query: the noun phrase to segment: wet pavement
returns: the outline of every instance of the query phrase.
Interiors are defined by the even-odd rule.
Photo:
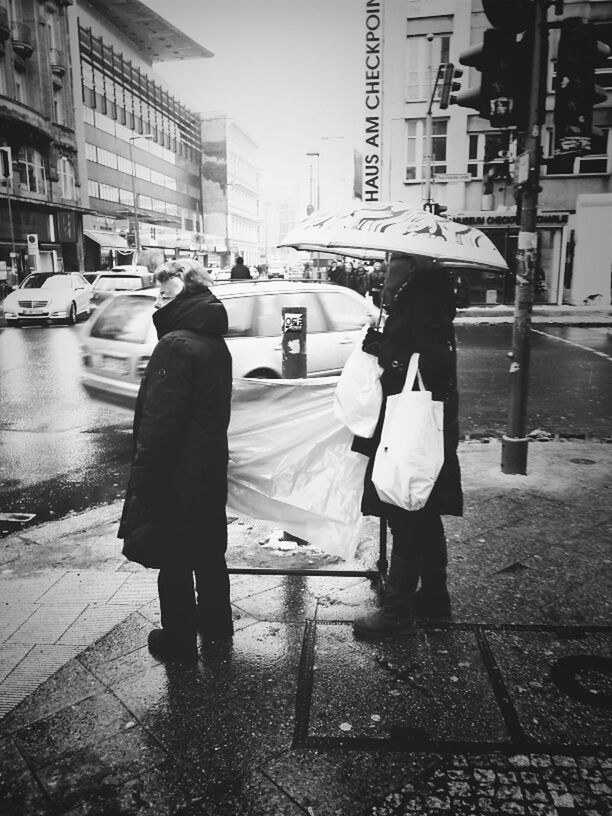
[[[424,621],[413,638],[370,642],[355,639],[349,623],[359,608],[377,606],[377,595],[370,581],[360,576],[232,574],[232,600],[236,632],[232,642],[203,645],[196,668],[160,663],[147,652],[147,633],[160,622],[154,573],[124,561],[115,536],[119,503],[20,531],[0,542],[0,786],[1,814],[92,814],[329,816],[428,814],[495,814],[608,816],[612,811],[612,501],[612,444],[558,440],[530,442],[527,477],[502,475],[500,443],[464,442],[460,446],[467,505],[464,519],[446,519],[453,618],[446,622]],[[229,562],[262,559],[262,541],[271,530],[247,519],[231,520]],[[265,552],[267,566],[343,569],[346,565],[311,547]],[[376,567],[376,529],[369,526],[356,557],[357,566]]]

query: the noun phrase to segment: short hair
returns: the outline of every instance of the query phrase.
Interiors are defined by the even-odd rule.
[[[244,260],[242,256],[236,256],[236,264],[243,264],[244,262]]]
[[[203,291],[213,285],[213,280],[211,276],[200,263],[192,259],[179,259],[165,262],[158,267],[155,272],[155,280],[160,283],[164,283],[171,278],[178,277],[183,281],[186,293],[192,294]]]

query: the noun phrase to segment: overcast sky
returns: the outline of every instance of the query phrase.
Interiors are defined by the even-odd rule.
[[[214,57],[204,60],[156,64],[155,69],[177,92],[186,103],[198,111],[223,110],[240,124],[259,145],[264,189],[291,175],[308,150],[316,150],[318,138],[325,136],[346,136],[361,150],[363,105],[363,36],[364,0],[144,0],[148,5],[213,53]]]

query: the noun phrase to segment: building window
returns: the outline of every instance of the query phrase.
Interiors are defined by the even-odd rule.
[[[437,34],[431,43],[423,36],[408,36],[407,41],[406,68],[406,100],[413,101],[429,99],[431,94],[431,88],[435,78],[439,64],[449,60],[450,34]],[[437,88],[438,96],[441,89]]]
[[[43,155],[31,147],[22,148],[19,155],[21,182],[31,192],[44,195],[47,195],[47,179]]]
[[[88,196],[96,198],[100,198],[99,182],[89,179],[88,182]]]
[[[509,157],[512,150],[511,142],[512,136],[509,131],[493,131],[484,133],[473,133],[469,135],[467,172],[474,178],[484,178],[493,174],[498,175],[502,170],[507,171]]]
[[[425,120],[407,120],[406,164],[405,181],[421,181],[426,177],[425,156],[427,149],[425,142]],[[432,124],[432,152],[431,173],[447,173],[447,119],[433,119]]]
[[[62,156],[58,163],[58,174],[61,192],[61,197],[65,199],[75,200],[76,196],[75,177],[73,165],[68,158]]]
[[[62,88],[54,86],[53,89],[53,96],[52,100],[53,108],[53,119],[56,124],[64,124],[63,107],[63,97]]]
[[[547,151],[548,159],[544,169],[547,176],[560,175],[570,175],[603,174],[608,173],[610,149],[608,145],[610,130],[602,128],[602,135],[593,135],[590,152],[582,156],[570,155],[554,156],[554,129],[547,129]]]

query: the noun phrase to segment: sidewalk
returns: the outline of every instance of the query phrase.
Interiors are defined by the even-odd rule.
[[[594,441],[530,442],[527,477],[502,475],[500,443],[466,442],[460,446],[467,506],[464,519],[446,519],[454,616],[450,623],[424,622],[415,638],[368,643],[354,639],[349,623],[359,607],[376,605],[374,592],[366,578],[231,575],[236,634],[231,644],[204,647],[196,669],[165,666],[152,658],[145,643],[149,629],[159,624],[155,574],[124,561],[115,536],[119,503],[23,531],[0,541],[0,599],[3,611],[0,627],[0,794],[2,816],[106,814],[247,816],[448,814],[496,814],[608,816],[612,811],[611,579],[612,575],[612,445]],[[230,525],[230,557],[257,547],[266,529],[240,518]],[[376,557],[374,541],[360,557],[372,568]],[[330,567],[324,556],[310,551],[303,558]],[[280,566],[295,564],[292,552],[277,554]]]

